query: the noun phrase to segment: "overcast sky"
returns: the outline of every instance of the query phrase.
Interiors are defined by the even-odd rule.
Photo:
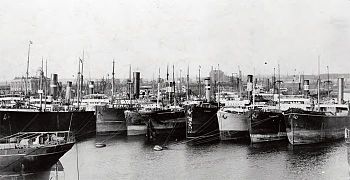
[[[78,65],[78,59],[85,50],[85,64],[84,71],[85,77],[98,78],[112,73],[112,59],[116,60],[116,77],[125,79],[128,75],[128,67],[130,63],[133,70],[139,70],[142,77],[151,78],[154,73],[157,77],[158,67],[162,68],[161,75],[165,77],[166,65],[175,64],[176,74],[182,69],[184,74],[188,64],[190,67],[192,77],[198,72],[198,65],[202,66],[202,76],[207,75],[212,66],[216,67],[219,63],[221,69],[228,74],[238,72],[238,65],[244,74],[252,74],[273,73],[273,68],[281,63],[281,73],[305,72],[306,74],[317,73],[317,56],[321,56],[321,71],[325,72],[328,64],[331,72],[350,73],[350,0],[231,0],[69,0],[1,0],[0,8],[0,80],[10,80],[17,76],[25,76],[29,40],[33,41],[30,56],[30,75],[35,75],[41,63],[41,56],[48,60],[48,73],[58,73],[60,78],[70,78],[77,73]]]

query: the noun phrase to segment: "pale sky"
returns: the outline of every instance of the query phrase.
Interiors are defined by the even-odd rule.
[[[159,0],[26,0],[0,0],[0,80],[10,80],[17,76],[25,76],[29,40],[33,41],[30,56],[30,75],[35,75],[41,63],[41,56],[48,60],[48,73],[58,73],[60,78],[70,78],[77,73],[77,62],[84,49],[86,63],[84,69],[85,77],[100,78],[112,72],[112,59],[116,60],[116,78],[124,78],[128,76],[128,67],[130,63],[133,70],[139,70],[144,78],[152,78],[153,72],[157,77],[158,67],[162,67],[160,75],[165,76],[166,66],[174,64],[178,75],[181,68],[185,75],[186,67],[190,64],[191,76],[197,75],[198,65],[202,66],[203,77],[207,74],[212,66],[216,67],[219,63],[221,68],[227,75],[238,71],[238,65],[245,74],[260,74],[273,73],[273,68],[281,63],[281,73],[305,72],[305,74],[317,74],[317,56],[321,56],[321,74],[329,64],[330,72],[350,73],[350,0],[344,0]]]

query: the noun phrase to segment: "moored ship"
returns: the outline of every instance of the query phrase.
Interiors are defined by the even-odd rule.
[[[283,112],[290,108],[300,108],[306,110],[311,108],[310,99],[304,98],[300,95],[283,95],[282,97],[280,96],[277,103],[277,98],[272,102],[266,106],[252,110],[252,114],[249,119],[249,129],[250,139],[252,143],[287,140],[286,127],[285,125]]]
[[[285,140],[287,139],[285,123],[284,122],[284,117],[281,111],[277,110],[269,109],[268,110],[264,109],[254,109],[249,119],[249,131],[250,139],[252,143],[264,142],[275,141]]]
[[[328,109],[328,112],[307,111],[299,109],[290,109],[286,114],[285,122],[286,124],[286,129],[289,142],[294,145],[307,144],[319,143],[324,142],[329,142],[337,140],[344,138],[344,129],[350,127],[350,119],[348,107],[347,105],[339,105],[336,104],[332,105],[322,105],[321,108]],[[329,108],[336,110],[330,113]]]
[[[220,139],[223,140],[245,140],[249,139],[248,124],[248,119],[250,118],[252,106],[250,105],[248,100],[245,100],[241,101],[231,102],[232,104],[229,102],[226,103],[227,105],[218,111],[217,115],[218,123],[220,131]]]
[[[15,133],[23,131],[30,131],[34,132],[45,131],[63,131],[69,129],[70,126],[75,135],[78,140],[85,137],[95,134],[96,126],[96,118],[93,111],[52,111],[46,112],[30,109],[0,109],[0,137],[8,136]]]
[[[217,117],[218,107],[217,103],[211,102],[211,93],[210,78],[205,78],[205,101],[192,101],[196,103],[188,104],[187,111],[187,129],[186,136],[191,144],[200,144],[214,141],[219,140],[219,127]]]
[[[317,107],[317,110],[313,110],[309,111],[300,109],[291,109],[285,112],[285,117],[286,129],[289,142],[293,145],[309,144],[327,142],[335,141],[344,138],[344,134],[345,128],[350,128],[350,123],[349,104],[343,104],[343,91],[344,79],[339,77],[339,83],[338,104],[330,103],[320,104],[322,103],[317,104],[315,108]]]
[[[72,133],[68,131],[57,131],[55,132],[20,132],[0,139],[0,173],[8,174],[14,173],[18,173],[37,172],[49,170],[66,152],[70,150],[75,143],[74,137]]]
[[[125,115],[125,111],[130,109],[131,108],[127,105],[123,105],[113,106],[104,105],[106,106],[96,106],[96,133],[101,135],[106,134],[127,134],[127,128]]]
[[[209,103],[203,103],[199,105],[194,105],[190,107],[187,111],[187,138],[194,144],[199,144],[203,142],[208,142],[212,141],[219,140],[219,127],[217,117],[218,107]]]
[[[147,129],[147,136],[148,140],[156,140],[169,137],[178,139],[184,138],[186,133],[186,121],[185,112],[183,108],[177,107],[171,107],[173,108],[148,111],[139,112],[141,113],[143,123],[146,125]]]
[[[247,99],[242,99],[243,97],[237,99],[231,100],[225,102],[225,106],[218,111],[217,115],[220,133],[220,139],[223,140],[244,141],[249,140],[248,120],[251,114],[251,110],[255,107],[252,103],[251,99],[253,99],[252,93],[253,89],[253,76],[248,74],[247,83]]]

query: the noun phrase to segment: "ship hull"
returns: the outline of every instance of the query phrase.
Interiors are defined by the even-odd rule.
[[[39,172],[48,170],[67,152],[71,149],[74,143],[67,143],[60,145],[55,145],[43,147],[39,147],[20,149],[16,149],[0,150],[0,173],[4,173],[35,172]]]
[[[24,131],[31,132],[61,131],[65,131],[70,130],[74,132],[78,141],[79,140],[94,135],[96,130],[96,117],[92,111],[78,112],[42,112],[24,111],[0,110],[0,137],[8,136],[15,133]]]
[[[143,116],[143,120],[146,125],[147,129],[146,131],[147,139],[150,141],[165,140],[176,139],[180,139],[185,138],[186,132],[186,123],[185,112],[183,111],[155,111],[153,112],[141,114]]]
[[[97,106],[96,109],[96,132],[98,135],[119,134],[123,135],[127,133],[127,128],[125,116],[125,112],[126,108],[112,108],[105,106]]]
[[[345,128],[350,128],[350,116],[330,116],[317,114],[295,113],[289,113],[285,115],[286,130],[289,142],[293,145],[312,144],[317,143],[330,142],[342,139],[344,138],[344,132]]]
[[[248,119],[250,118],[250,112],[239,113],[220,111],[219,110],[217,114],[220,133],[220,139],[224,141],[233,140],[231,141],[249,140],[249,138]]]
[[[142,115],[137,111],[127,110],[123,113],[125,113],[126,124],[127,130],[127,136],[135,136],[146,135],[147,130],[147,126],[142,122],[144,121]]]
[[[253,110],[251,117],[248,119],[250,139],[252,143],[266,142],[275,141],[280,141],[287,140],[287,136],[283,113],[279,112],[266,111],[258,110]]]
[[[210,142],[219,140],[219,128],[218,121],[216,113],[217,115],[218,108],[216,107],[192,107],[188,110],[187,117],[187,137],[191,143],[192,144],[201,144],[206,142]]]

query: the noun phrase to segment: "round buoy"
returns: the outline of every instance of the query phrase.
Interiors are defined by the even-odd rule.
[[[102,143],[95,143],[95,145],[97,148],[101,148],[106,146],[106,144]]]
[[[160,151],[164,149],[160,146],[158,145],[155,145],[153,149],[156,151]]]

